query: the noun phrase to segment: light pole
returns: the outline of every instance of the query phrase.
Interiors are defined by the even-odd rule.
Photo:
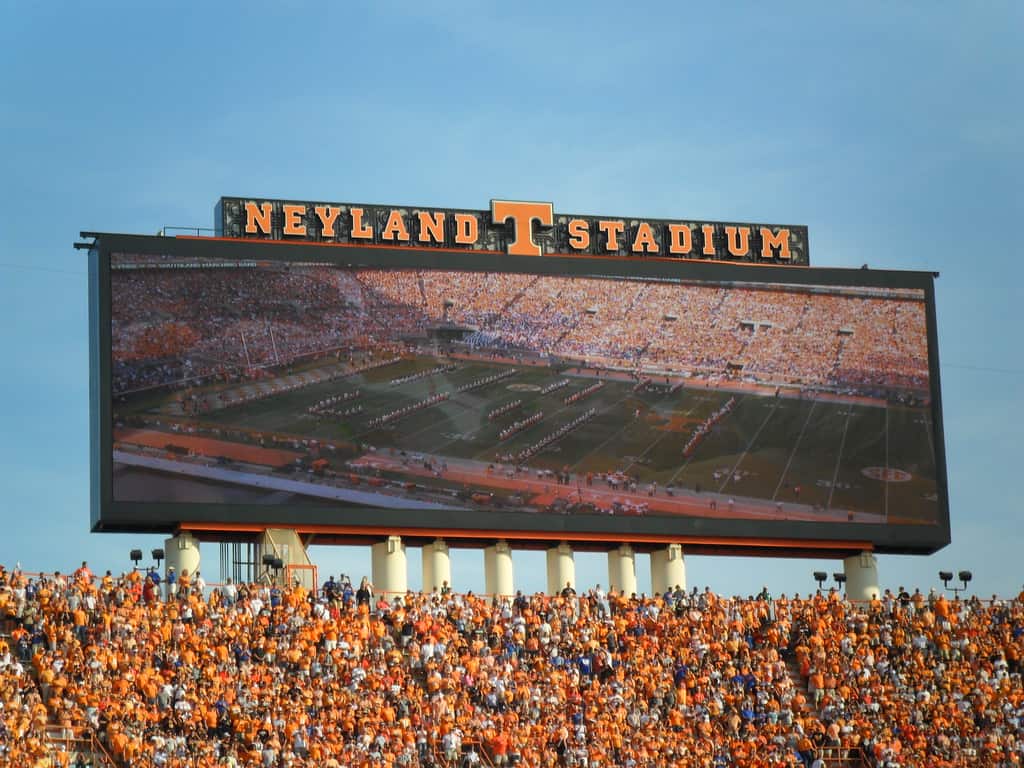
[[[943,582],[945,590],[954,592],[955,598],[959,598],[959,591],[966,591],[968,583],[972,582],[973,576],[972,571],[964,570],[960,570],[957,575],[962,584],[962,587],[950,587],[948,583],[954,579],[953,572],[947,571],[940,571],[938,575]]]
[[[143,551],[140,549],[130,549],[129,559],[133,562],[134,571],[144,570],[139,568],[139,563],[143,558]],[[158,548],[151,550],[151,556],[154,561],[156,561],[156,568],[159,570],[160,562],[165,559],[165,553],[163,549]]]
[[[280,572],[284,567],[283,559],[271,553],[265,553],[262,557],[262,563],[265,568],[263,579],[269,584],[277,584],[280,577]],[[272,578],[270,574],[271,570],[275,571]]]

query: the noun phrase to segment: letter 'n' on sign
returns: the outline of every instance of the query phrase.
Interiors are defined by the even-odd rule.
[[[553,203],[491,200],[492,223],[500,224],[512,219],[514,239],[508,244],[507,253],[511,255],[538,256],[542,255],[542,248],[533,240],[532,224],[535,220],[541,227],[551,227],[553,223]]]
[[[272,207],[271,203],[267,202],[258,205],[254,202],[246,202],[244,206],[246,217],[245,233],[250,234],[255,234],[259,232],[266,234],[271,234],[271,219]]]

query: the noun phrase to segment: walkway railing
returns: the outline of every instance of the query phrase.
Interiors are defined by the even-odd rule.
[[[68,765],[73,765],[79,753],[87,757],[87,764],[95,768],[119,768],[117,763],[106,748],[96,736],[93,730],[85,727],[73,727],[51,724],[46,727],[45,735],[49,753],[63,752],[68,755]]]
[[[201,237],[205,236],[210,237],[216,236],[216,231],[214,228],[171,226],[165,226],[159,231],[158,236],[167,237],[173,237],[179,235],[184,235]]]

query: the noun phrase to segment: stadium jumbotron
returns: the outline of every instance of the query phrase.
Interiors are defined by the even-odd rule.
[[[700,284],[444,271],[351,269],[297,264],[179,269],[174,261],[147,262],[132,258],[112,265],[114,432],[119,457],[114,497],[134,501],[161,501],[160,482],[139,477],[154,472],[204,477],[211,458],[223,458],[217,472],[272,496],[281,489],[266,477],[318,464],[307,495],[344,499],[342,489],[376,487],[380,505],[476,503],[499,509],[557,509],[575,514],[662,514],[929,524],[936,520],[934,463],[930,455],[928,365],[923,294],[919,292]],[[873,474],[887,473],[900,482],[881,482]]]
[[[297,232],[303,204],[222,201],[217,209],[232,237],[149,237],[95,234],[89,248],[94,290],[95,484],[93,531],[165,531],[177,567],[197,568],[200,541],[229,542],[251,579],[265,556],[299,570],[312,589],[305,542],[371,545],[377,588],[401,594],[407,588],[406,546],[422,547],[425,588],[450,582],[449,548],[483,549],[488,593],[514,594],[513,550],[545,549],[550,593],[574,581],[574,550],[607,552],[611,587],[636,592],[636,556],[649,553],[654,592],[685,585],[685,553],[820,557],[844,559],[848,593],[866,598],[878,591],[875,553],[928,553],[949,543],[949,527],[934,337],[933,274],[820,269],[796,265],[546,254],[518,256],[484,213],[470,215],[493,252],[386,243],[281,241],[277,221]],[[341,204],[329,218],[335,231],[376,237],[446,220],[395,208],[368,216]],[[702,225],[705,240],[741,227]],[[761,227],[780,243],[793,229]]]

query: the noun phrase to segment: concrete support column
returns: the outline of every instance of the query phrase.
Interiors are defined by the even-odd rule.
[[[548,593],[553,595],[557,594],[568,585],[575,587],[575,570],[573,550],[567,542],[562,542],[556,547],[547,550],[547,573]]]
[[[435,589],[439,591],[446,585],[451,588],[451,569],[449,548],[444,539],[438,538],[422,548],[423,592],[431,592]]]
[[[876,596],[880,596],[877,558],[870,552],[864,552],[844,559],[844,573],[846,577],[846,593],[851,600],[868,601]]]
[[[167,574],[174,568],[176,583],[184,575],[190,578],[194,584],[195,575],[200,567],[200,554],[199,541],[188,532],[183,532],[176,536],[166,539],[164,543],[165,561],[164,583],[166,586],[168,598],[172,595],[172,588],[167,579]],[[177,589],[176,584],[173,589]]]
[[[609,588],[628,596],[637,592],[637,585],[635,553],[632,547],[627,544],[623,544],[619,548],[608,553]]]
[[[499,540],[494,545],[486,547],[484,551],[485,589],[486,594],[508,596],[514,595],[513,566],[511,549],[506,540]]]
[[[651,560],[652,588],[654,593],[662,594],[678,586],[682,589],[686,590],[686,579],[684,554],[682,546],[678,544],[671,544],[664,549],[652,551],[650,556]]]
[[[407,561],[404,541],[398,536],[389,536],[386,540],[372,545],[372,582],[376,593],[398,593],[404,594],[408,590]],[[385,596],[390,600],[396,595],[389,594]]]

